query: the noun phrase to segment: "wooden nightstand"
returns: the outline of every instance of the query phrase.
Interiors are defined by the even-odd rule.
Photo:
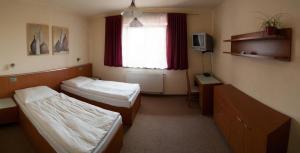
[[[12,98],[2,98],[4,99],[0,99],[0,124],[3,124],[17,122],[18,118],[18,109],[16,104]]]

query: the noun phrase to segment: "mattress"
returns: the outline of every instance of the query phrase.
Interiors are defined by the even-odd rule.
[[[85,98],[91,100],[99,102],[113,106],[118,107],[122,107],[129,108],[133,105],[137,98],[140,92],[140,88],[139,88],[130,96],[128,100],[123,99],[119,99],[106,96],[100,95],[81,89],[77,87],[73,87],[68,85],[62,84],[61,85],[61,89],[64,91],[80,96]]]
[[[36,115],[34,115],[33,111],[29,109],[29,107],[23,102],[19,99],[17,95],[14,95],[14,97],[20,108],[31,122],[36,128],[38,131],[52,147],[56,152],[61,153],[67,153],[68,151],[62,146],[60,142],[56,141],[53,134],[50,133],[46,131],[44,125],[39,122]],[[94,153],[100,153],[104,151],[115,135],[122,124],[122,119],[120,115],[118,114],[112,125],[108,131],[105,135],[101,140],[99,143],[98,141],[94,148],[89,152]],[[111,112],[107,110],[101,109],[106,113],[114,113],[116,112]],[[91,109],[93,107],[95,107],[91,105]]]

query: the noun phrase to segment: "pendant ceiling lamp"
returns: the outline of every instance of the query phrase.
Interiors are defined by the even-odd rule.
[[[143,25],[138,19],[138,17],[142,16],[142,11],[136,7],[135,2],[135,0],[132,0],[131,5],[120,14],[123,16],[133,18],[133,19],[130,23],[130,27],[142,27]]]

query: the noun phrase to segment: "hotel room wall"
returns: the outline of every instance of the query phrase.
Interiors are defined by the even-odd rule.
[[[283,113],[293,118],[288,153],[300,153],[300,110],[299,112],[300,104],[300,68],[300,10],[300,0],[288,0],[284,1],[280,0],[227,0],[215,9],[215,14],[214,35],[217,39],[217,43],[214,61],[214,73],[225,82],[231,84],[270,107]],[[260,17],[262,17],[261,13],[272,15],[279,13],[284,13],[282,16],[283,27],[291,27],[293,30],[292,55],[292,62],[283,62],[276,60],[259,59],[233,56],[227,54],[223,54],[224,51],[230,51],[230,43],[224,43],[222,40],[229,39],[231,35],[241,34],[251,32],[258,31],[260,26],[261,21]]]
[[[87,26],[87,18],[81,16],[69,11],[50,4],[52,1],[26,0],[5,0],[0,2],[0,75],[33,72],[64,67],[88,63]],[[49,24],[49,46],[50,54],[46,55],[32,56],[27,56],[26,31],[26,23]],[[69,54],[56,55],[52,55],[52,34],[50,29],[52,25],[65,27],[69,28],[70,37],[69,46],[70,51]],[[15,63],[16,65],[13,69],[8,69],[9,63]],[[77,57],[81,58],[80,62],[76,61]]]
[[[165,94],[175,95],[179,95],[186,94],[186,88],[187,84],[186,77],[186,71],[159,70],[143,69],[119,68],[110,67],[104,66],[104,53],[105,31],[105,20],[104,15],[96,15],[98,16],[91,17],[89,21],[89,47],[90,55],[89,59],[93,64],[93,72],[95,76],[99,76],[103,79],[121,81],[126,81],[126,75],[128,71],[136,71],[144,73],[157,73],[166,74],[165,87]],[[200,11],[176,9],[149,9],[146,11],[155,12],[160,12],[164,11],[171,12],[187,12],[190,14],[187,19],[188,21],[188,46],[189,68],[189,72],[190,76],[191,84],[193,84],[193,78],[194,74],[201,73],[202,69],[201,58],[202,54],[196,51],[192,50],[191,45],[191,37],[193,32],[205,32],[212,33],[212,14],[211,10],[202,10]],[[209,55],[204,55],[206,70],[210,70],[209,63]]]

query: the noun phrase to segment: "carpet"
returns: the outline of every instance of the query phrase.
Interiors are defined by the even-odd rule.
[[[133,125],[129,128],[125,130],[124,143],[121,153],[232,153],[220,132],[217,128],[211,117],[202,116],[197,102],[193,103],[192,107],[189,107],[185,96],[142,96],[142,105],[136,117]],[[0,153],[32,153],[34,152],[23,132],[18,124],[12,124],[8,125],[0,125]]]
[[[223,137],[217,128],[212,118],[201,115],[199,106],[197,102],[193,102],[192,107],[189,107],[185,96],[142,96],[142,105],[132,127],[131,127],[125,132],[124,145],[121,153],[231,153],[229,148]]]

